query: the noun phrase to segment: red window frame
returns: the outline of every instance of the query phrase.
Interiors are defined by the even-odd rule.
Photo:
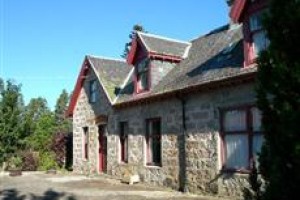
[[[87,127],[83,127],[83,158],[86,160],[90,159],[89,158],[88,149],[89,151],[88,145],[89,147],[89,128]]]
[[[252,3],[245,14],[245,16],[243,22],[244,42],[244,49],[245,61],[244,66],[248,66],[255,63],[257,59],[257,55],[255,53],[254,41],[253,36],[256,34],[265,32],[264,28],[260,26],[260,28],[255,30],[251,30],[250,18],[255,15],[265,12],[267,9],[267,5],[265,1],[258,1]],[[266,47],[268,46],[268,42],[266,42]]]
[[[120,122],[120,136],[119,134],[120,140],[120,148],[121,162],[128,163],[128,133],[129,129],[128,122]]]
[[[161,119],[159,118],[154,118],[150,119],[147,119],[146,122],[146,149],[147,157],[146,164],[149,166],[161,166],[162,157],[161,138],[162,134],[161,133]]]
[[[136,89],[136,93],[142,93],[148,91],[149,91],[150,87],[150,69],[151,63],[149,58],[144,58],[139,61],[135,68],[136,79],[135,81]],[[147,82],[147,84],[145,88],[142,88],[141,85],[142,77],[143,75],[146,76]],[[144,62],[148,63],[147,64],[146,70],[144,70],[140,72],[139,69],[139,65],[143,63]]]
[[[248,106],[233,107],[222,109],[220,111],[220,125],[221,131],[220,129],[221,143],[221,150],[222,170],[225,171],[233,172],[248,173],[251,171],[253,161],[256,159],[253,153],[253,148],[254,144],[253,140],[254,136],[263,136],[262,131],[260,130],[254,130],[253,124],[254,126],[252,109],[257,107],[250,105]],[[226,166],[227,151],[226,144],[226,138],[225,140],[226,135],[238,135],[236,134],[247,135],[248,143],[248,162],[246,168],[231,168]],[[246,126],[245,130],[233,131],[227,131],[225,130],[224,121],[226,112],[231,111],[236,111],[245,111],[246,115],[245,120]]]
[[[267,48],[268,44],[266,36],[265,29],[261,25],[253,30],[252,31],[251,24],[251,18],[255,16],[257,16],[257,18],[261,18],[263,14],[265,10],[260,10],[251,14],[249,17],[248,24],[249,22],[249,29],[251,40],[251,55],[250,59],[254,62],[255,62],[257,57],[260,52],[255,53],[255,43],[254,39],[255,35],[262,34],[264,34],[265,35],[265,39],[266,41],[262,50]],[[261,16],[259,16],[260,14]],[[260,21],[259,23],[261,23]]]

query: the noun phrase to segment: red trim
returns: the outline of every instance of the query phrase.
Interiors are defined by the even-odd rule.
[[[236,22],[241,22],[241,17],[246,6],[246,4],[248,0],[235,0],[235,1],[230,11],[230,18],[234,21],[232,22],[238,23]]]
[[[217,89],[226,87],[230,87],[237,84],[242,84],[251,82],[252,84],[255,80],[257,71],[253,71],[253,72],[248,73],[237,76],[210,82],[204,84],[196,85],[191,86],[167,92],[160,93],[156,94],[151,94],[150,96],[146,95],[149,93],[144,93],[137,95],[133,98],[130,100],[124,102],[118,103],[113,105],[114,108],[123,108],[132,106],[136,106],[138,104],[148,103],[151,102],[165,100],[166,98],[175,97],[179,94],[184,95],[188,95],[194,92],[205,92]]]
[[[147,88],[143,89],[142,89],[138,87],[137,72],[137,66],[142,60],[146,59],[146,57],[142,57],[135,63],[137,63],[135,67],[134,82],[134,90],[135,94],[140,94],[145,93],[150,91],[151,85],[151,60],[149,60],[149,64],[147,72]]]
[[[133,63],[137,49],[137,40],[136,38],[132,40],[132,44],[131,48],[127,57],[127,63],[129,64],[133,64]]]
[[[161,145],[162,129],[161,118],[149,118],[151,119],[146,119],[146,144],[147,160],[146,162],[147,166],[161,166],[162,158],[162,143]],[[150,140],[155,140],[159,142],[160,146],[160,153],[159,151],[160,157],[160,161],[156,163],[153,162],[153,154],[152,156],[152,160],[150,160],[150,154],[151,150],[150,143],[149,145]],[[154,122],[159,122],[160,126],[159,133],[155,133],[155,135],[152,133],[151,137],[149,131],[149,126],[152,126],[153,121]]]
[[[266,2],[265,2],[258,4],[254,4],[249,7],[247,11],[246,15],[244,18],[244,25],[243,29],[244,37],[244,67],[246,67],[256,63],[256,58],[254,52],[253,36],[255,32],[263,31],[262,29],[254,31],[251,31],[250,28],[250,18],[252,15],[262,11],[262,10],[266,9],[267,5]]]
[[[98,128],[98,140],[99,150],[98,148],[99,154],[99,172],[104,172],[106,171],[106,167],[107,163],[106,164],[107,150],[107,136],[105,135],[106,133],[106,125],[99,125]]]
[[[70,103],[67,111],[66,114],[68,117],[72,117],[73,116],[73,112],[78,98],[79,98],[80,92],[83,85],[83,83],[85,79],[85,77],[90,67],[90,64],[89,66],[87,58],[85,58],[81,68],[80,72],[78,76],[74,90],[72,96],[70,100]]]
[[[242,105],[240,106],[234,106],[221,109],[220,110],[220,123],[221,147],[221,153],[222,171],[229,172],[249,173],[251,170],[251,163],[253,159],[252,149],[253,147],[253,134],[254,136],[253,129],[253,125],[252,114],[251,109],[255,107],[254,105]],[[248,164],[247,169],[242,169],[226,168],[226,146],[225,135],[228,134],[237,134],[237,133],[225,131],[224,128],[224,113],[231,110],[242,110],[246,112],[246,130],[244,131],[240,131],[240,134],[244,135],[247,134],[248,138]]]
[[[162,54],[154,52],[150,52],[148,53],[150,58],[156,59],[169,61],[178,63],[179,62],[183,60],[183,58],[179,56],[168,55],[166,54]]]

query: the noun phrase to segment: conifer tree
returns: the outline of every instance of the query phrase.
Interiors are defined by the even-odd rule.
[[[66,116],[66,112],[68,107],[68,104],[70,97],[68,93],[64,88],[61,93],[56,102],[54,114],[55,114],[55,119],[57,126],[58,131],[62,132],[67,133],[70,131],[71,122],[70,121]]]
[[[260,170],[266,182],[266,187],[264,192],[263,199],[268,200],[285,200],[298,199],[300,188],[300,105],[300,38],[300,0],[270,0],[268,13],[265,18],[264,23],[270,43],[268,49],[261,54],[258,61],[258,80],[257,89],[258,105],[264,115],[262,121],[265,140],[260,157]]]
[[[21,115],[23,107],[23,101],[21,91],[21,86],[14,83],[12,80],[8,80],[5,85],[4,80],[0,79],[0,163],[7,161],[8,157],[12,154],[16,152],[20,146],[20,142],[22,138],[22,127],[20,122],[21,120]]]
[[[123,54],[121,55],[123,58],[127,58],[129,52],[132,45],[132,39],[135,37],[136,31],[145,32],[146,32],[143,26],[138,24],[137,24],[133,26],[133,29],[129,35],[130,40],[129,42],[125,44],[125,48]]]

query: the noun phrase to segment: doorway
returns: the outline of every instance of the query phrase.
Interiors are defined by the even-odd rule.
[[[106,172],[106,168],[107,162],[106,163],[107,157],[107,138],[106,134],[107,130],[106,129],[106,125],[99,125],[98,128],[98,144],[99,150],[98,148],[99,156],[98,160],[99,166],[99,173],[104,172]]]

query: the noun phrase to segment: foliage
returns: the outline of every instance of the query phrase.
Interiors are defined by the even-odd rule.
[[[258,62],[259,65],[257,90],[258,104],[263,113],[263,127],[265,139],[260,158],[260,170],[266,182],[266,189],[263,195],[263,199],[268,200],[280,200],[295,199],[300,189],[300,136],[299,132],[300,128],[300,62],[299,56],[300,52],[299,48],[300,44],[299,36],[300,32],[299,26],[300,22],[300,0],[270,0],[270,8],[264,23],[270,41],[270,45],[267,51],[263,52],[260,56]]]
[[[50,111],[47,105],[47,100],[43,98],[39,97],[37,98],[32,98],[28,104],[25,108],[23,115],[23,130],[25,135],[28,136],[32,135],[36,130],[36,123],[40,120],[41,116]]]
[[[41,152],[45,152],[49,150],[50,148],[51,141],[52,137],[53,132],[54,134],[55,126],[55,121],[53,113],[49,111],[42,114],[39,119],[36,123],[36,129],[33,134],[28,137],[28,141],[27,139],[29,145],[33,150]]]
[[[251,172],[249,176],[249,181],[251,188],[245,188],[244,191],[244,199],[247,200],[262,200],[263,189],[262,188],[262,180],[260,176],[259,175],[257,167],[255,162],[252,162],[252,168]]]
[[[27,151],[29,150],[26,151],[22,153],[21,152],[22,164],[22,170],[27,171],[36,171],[38,167],[39,162],[38,158],[38,154],[37,152]]]
[[[19,156],[16,155],[11,157],[8,159],[8,169],[10,170],[21,169],[22,167],[22,158]]]
[[[5,83],[0,78],[0,163],[1,163],[7,160],[9,155],[17,151],[17,150],[21,145],[21,140],[23,139],[23,135],[21,130],[22,128],[20,123],[21,119],[21,115],[23,107],[23,101],[21,91],[20,93],[21,86],[16,84],[10,80]]]
[[[71,123],[70,119],[66,118],[66,113],[68,106],[68,104],[70,97],[67,91],[63,89],[59,97],[56,102],[54,114],[56,123],[57,131],[66,133],[70,132],[71,127]]]
[[[53,137],[51,148],[55,154],[55,159],[59,167],[63,167],[65,163],[66,151],[67,135],[63,133],[56,133]]]
[[[58,169],[58,166],[55,160],[55,154],[53,152],[49,151],[50,152],[44,152],[40,154],[39,159],[39,165],[38,170],[43,170]]]
[[[126,58],[127,58],[129,52],[132,45],[132,41],[135,37],[136,35],[136,31],[142,32],[146,32],[143,26],[138,24],[137,24],[133,26],[133,29],[129,35],[130,41],[127,43],[125,45],[124,51],[122,55],[121,56],[121,57]]]
[[[68,105],[69,96],[65,89],[57,100],[54,113],[50,110],[47,104],[47,100],[41,97],[31,99],[28,105],[24,106],[21,90],[21,86],[16,84],[11,80],[4,82],[0,77],[0,165],[4,162],[10,163],[11,167],[17,167],[24,170],[29,170],[57,168],[58,166],[55,159],[57,157],[51,147],[53,135],[59,130],[65,133],[63,137],[68,138],[60,145],[65,145],[69,144],[69,133],[71,125],[70,120],[63,117]],[[61,155],[61,152],[57,151],[56,152],[60,158],[58,163],[62,167],[61,161],[65,155]]]

